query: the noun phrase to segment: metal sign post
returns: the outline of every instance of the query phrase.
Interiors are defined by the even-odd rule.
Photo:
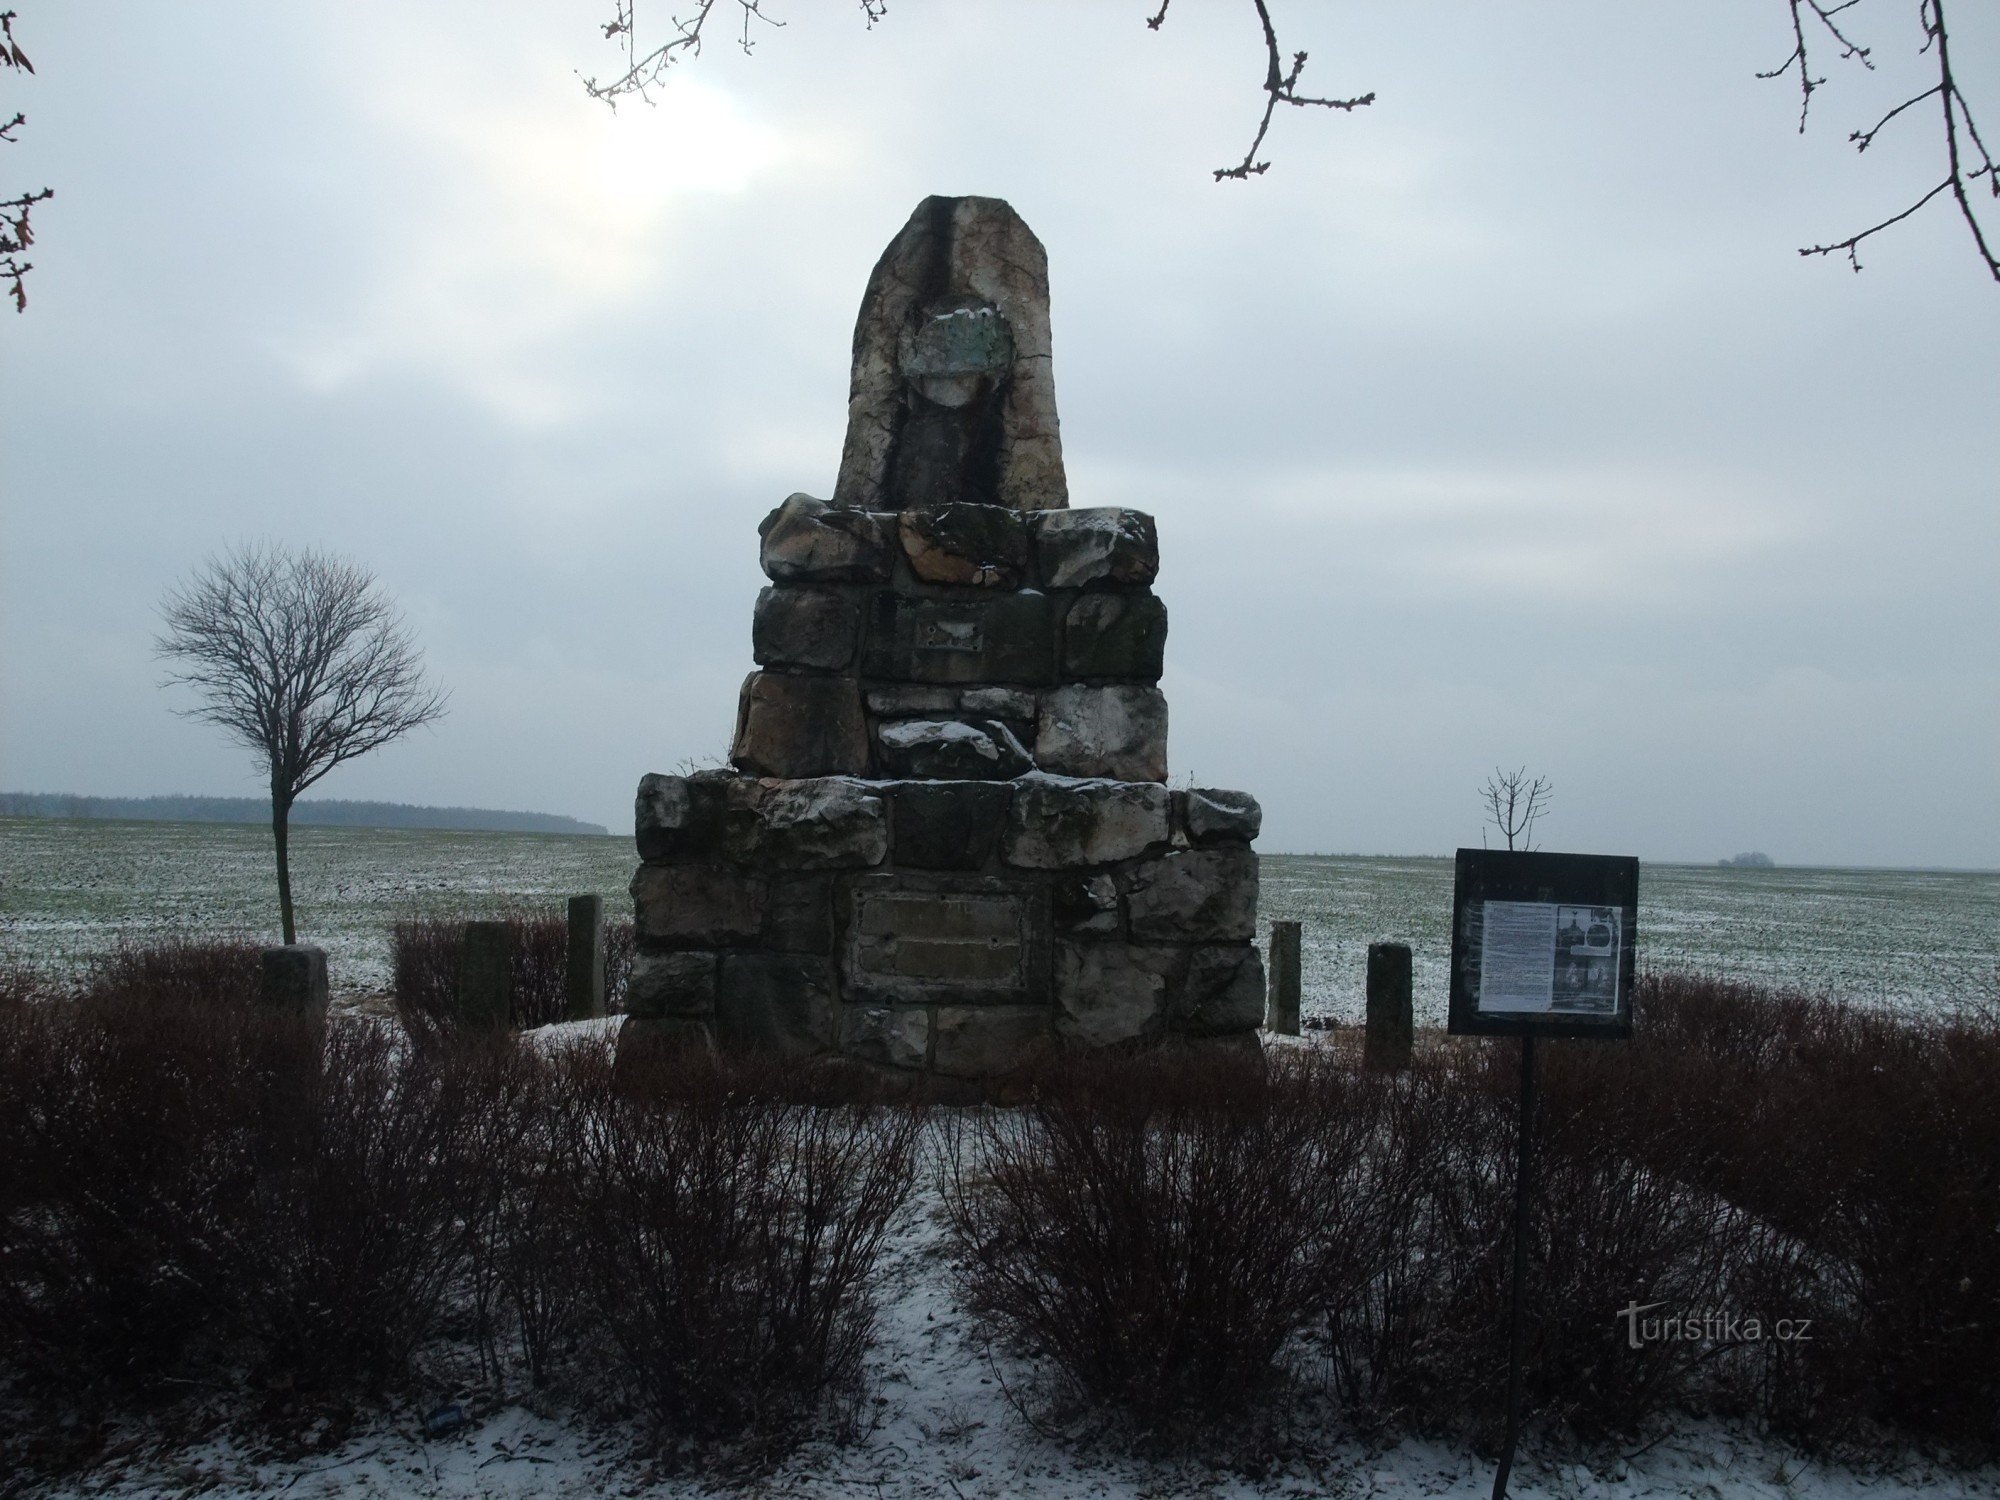
[[[1520,1037],[1517,1161],[1514,1204],[1506,1439],[1492,1490],[1494,1500],[1503,1500],[1515,1455],[1520,1423],[1525,1332],[1527,1250],[1531,1226],[1536,1039],[1541,1036],[1623,1038],[1631,1032],[1631,996],[1636,946],[1638,863],[1634,858],[1538,852],[1459,849],[1456,865],[1448,1030],[1455,1034]]]

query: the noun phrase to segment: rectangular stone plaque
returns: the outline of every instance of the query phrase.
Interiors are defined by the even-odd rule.
[[[846,940],[843,945],[843,999],[911,1003],[1017,1003],[1046,997],[1048,916],[1043,892],[988,879],[953,880],[900,874],[859,878],[850,887]]]
[[[1054,679],[1054,623],[1051,602],[1038,591],[1024,590],[975,600],[944,599],[883,592],[877,596],[868,619],[862,671],[866,678],[891,682],[1044,684]]]

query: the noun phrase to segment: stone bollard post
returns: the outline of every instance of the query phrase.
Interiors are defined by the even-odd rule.
[[[457,992],[458,1022],[468,1028],[506,1028],[511,1024],[513,996],[512,957],[512,932],[505,921],[468,921],[461,946]]]
[[[1295,1036],[1300,1035],[1301,983],[1301,924],[1297,921],[1274,921],[1271,928],[1270,951],[1270,989],[1265,1029],[1276,1034]]]
[[[573,1021],[603,1017],[605,1013],[604,904],[602,895],[587,894],[570,897],[567,907],[567,944],[563,1019]]]
[[[323,1016],[328,1006],[328,977],[325,950],[309,945],[293,944],[266,948],[261,953],[259,980],[259,1000],[267,1008]]]
[[[1366,1023],[1363,1066],[1375,1071],[1399,1072],[1409,1068],[1413,1042],[1412,977],[1411,949],[1400,943],[1372,943],[1368,951],[1366,981]]]

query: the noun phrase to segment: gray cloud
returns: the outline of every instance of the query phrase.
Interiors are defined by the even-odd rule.
[[[1321,88],[1381,91],[1372,112],[1279,118],[1261,182],[1213,185],[1252,125],[1261,48],[1233,5],[1178,11],[1156,37],[1137,6],[902,6],[871,32],[841,7],[792,5],[752,58],[713,45],[654,110],[591,105],[572,73],[604,69],[589,10],[522,4],[227,6],[107,17],[42,7],[21,18],[40,72],[22,90],[32,127],[7,170],[50,183],[28,313],[5,330],[0,782],[108,793],[250,790],[249,763],[211,731],[173,719],[148,653],[158,595],[210,550],[252,534],[336,547],[366,561],[403,602],[455,706],[443,725],[337,772],[326,794],[544,808],[622,824],[639,773],[724,749],[748,649],[757,520],[789,490],[827,491],[840,446],[851,317],[874,255],[927,191],[1009,196],[1051,250],[1058,380],[1075,503],[1141,505],[1161,519],[1176,767],[1262,796],[1272,849],[1439,851],[1479,837],[1475,784],[1495,762],[1534,764],[1558,782],[1552,844],[1701,860],[1753,846],[1794,861],[2000,865],[2000,666],[1995,662],[2000,301],[1943,213],[1884,236],[1861,277],[1792,249],[1867,224],[1935,170],[1916,130],[1856,161],[1841,138],[1887,81],[1828,89],[1815,130],[1795,135],[1795,98],[1750,76],[1787,49],[1780,7],[1716,0],[1660,15],[1591,5],[1291,8]],[[1960,49],[1993,72],[1999,28]]]

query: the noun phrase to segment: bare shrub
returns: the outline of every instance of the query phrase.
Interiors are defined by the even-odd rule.
[[[211,1290],[256,1347],[260,1364],[280,1385],[306,1390],[379,1392],[407,1373],[411,1356],[437,1329],[469,1250],[469,1230],[503,1141],[504,1119],[488,1106],[487,1080],[473,1047],[408,1055],[385,1028],[363,1024],[330,1029],[319,1066],[289,1080],[244,1134],[241,1191],[228,1222],[216,1231],[218,1282]]]
[[[545,1059],[516,1046],[488,1049],[484,1093],[494,1133],[486,1198],[476,1215],[471,1287],[483,1355],[498,1374],[498,1339],[510,1333],[535,1385],[550,1381],[581,1327],[585,1289],[581,1263],[580,1201],[572,1175],[578,1144],[594,1125],[592,1076],[604,1068],[600,1044],[587,1047],[583,1058],[565,1054]]]
[[[391,930],[392,970],[391,992],[398,1014],[413,1038],[427,1043],[457,1029],[459,958],[468,919],[420,914],[397,920]],[[501,918],[509,927],[513,1000],[509,1022],[516,1031],[541,1027],[564,1019],[567,952],[567,917],[516,910]],[[628,923],[621,980],[631,965]],[[611,943],[607,928],[607,992],[610,987]]]
[[[1272,1060],[1269,1076],[1254,1065],[1219,1068],[1170,1057],[1059,1060],[1041,1072],[1022,1108],[972,1116],[952,1138],[941,1174],[960,1287],[975,1312],[1004,1336],[1047,1356],[1063,1380],[1087,1400],[1119,1408],[1156,1439],[1177,1440],[1240,1408],[1271,1380],[1281,1348],[1310,1322],[1328,1287],[1350,1284],[1360,1248],[1344,1209],[1363,1164],[1369,1116],[1366,1081],[1295,1054]]]
[[[262,944],[236,939],[210,939],[173,935],[142,943],[128,941],[90,962],[81,985],[84,996],[183,1009],[252,1004],[258,996]]]
[[[371,1025],[325,1028],[314,1018],[201,1000],[154,985],[121,991],[100,975],[77,1001],[13,1008],[0,1023],[0,1151],[9,1164],[0,1193],[0,1322],[6,1363],[50,1386],[135,1388],[151,1378],[250,1366],[275,1390],[366,1392],[402,1375],[411,1351],[432,1331],[461,1258],[468,1199],[489,1156],[473,1074],[438,1058],[402,1062],[392,1037]],[[121,972],[147,976],[149,966],[128,962]]]
[[[280,1093],[317,1057],[318,1033],[301,1020],[265,1015],[245,1006],[205,1005],[153,987],[118,993],[100,976],[83,999],[13,1009],[0,1024],[0,1172],[0,1320],[7,1362],[51,1385],[133,1384],[190,1356],[192,1345],[227,1315],[211,1302],[214,1265],[210,1229],[228,1222],[243,1175],[236,1165],[258,1103]]]
[[[571,1052],[564,1071],[584,1101],[567,1144],[590,1319],[663,1436],[701,1440],[746,1433],[795,1440],[815,1415],[838,1413],[858,1389],[860,1361],[874,1313],[869,1274],[886,1229],[909,1192],[923,1116],[917,1111],[865,1105],[836,1108],[793,1101],[822,1086],[795,1067],[769,1060],[727,1067],[697,1055],[658,1053],[613,1064],[603,1048]]]

